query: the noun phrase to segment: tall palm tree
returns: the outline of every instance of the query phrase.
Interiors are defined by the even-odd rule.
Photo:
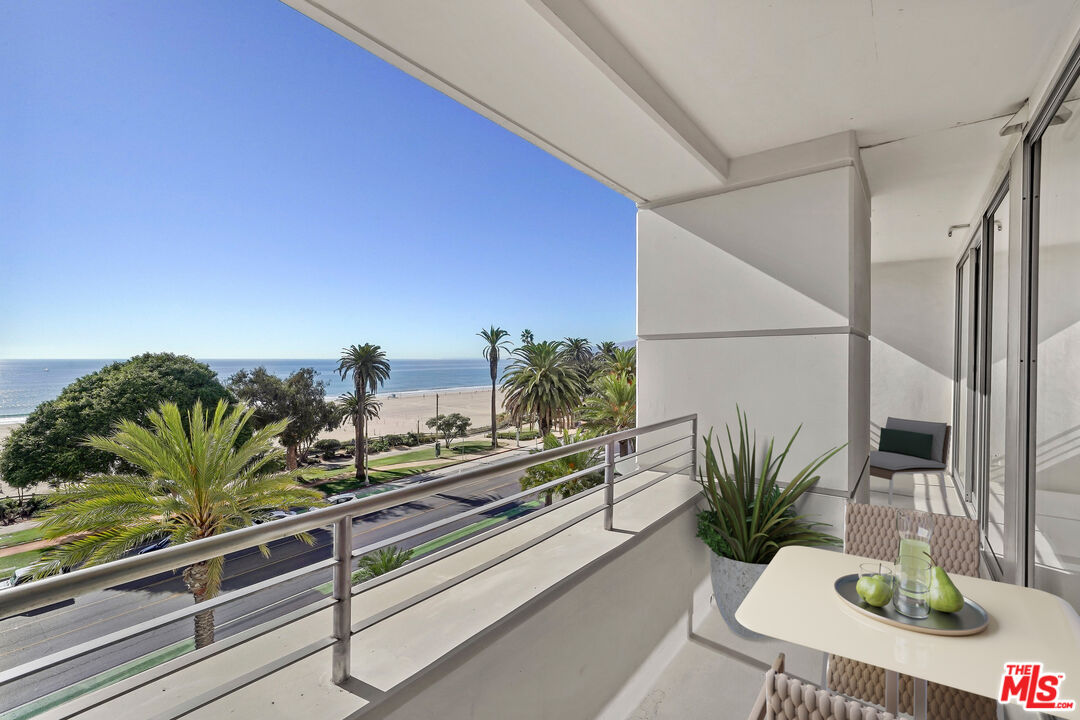
[[[502,383],[507,410],[514,419],[536,414],[541,435],[547,435],[557,418],[571,415],[579,406],[584,383],[577,371],[564,352],[560,342],[542,341],[517,348],[511,354],[513,360],[504,373]]]
[[[521,331],[520,337],[522,345],[528,345],[533,344],[534,340],[534,335],[531,330],[527,328]]]
[[[366,406],[366,395],[374,394],[381,385],[390,378],[390,366],[385,353],[380,346],[368,343],[361,345],[354,345],[343,348],[337,370],[344,381],[351,372],[353,376],[355,395],[361,406]],[[366,450],[365,413],[358,413],[353,416],[355,445],[354,452],[356,467],[356,479],[366,481],[366,471],[363,462]]]
[[[79,538],[53,548],[45,554],[38,575],[48,575],[80,564],[94,565],[119,559],[143,545],[167,538],[173,545],[209,537],[251,525],[260,511],[319,503],[322,495],[298,485],[290,473],[271,473],[268,469],[285,454],[274,438],[282,433],[289,420],[266,424],[241,441],[255,410],[243,407],[230,408],[223,399],[212,412],[204,412],[199,400],[185,419],[175,403],[165,403],[147,414],[148,428],[129,420],[120,421],[111,437],[90,436],[86,445],[115,455],[146,475],[94,475],[53,496],[41,527],[49,539],[78,534]],[[214,597],[220,592],[225,558],[217,557],[185,567],[182,577],[197,604]],[[211,608],[193,616],[196,647],[204,647],[214,641],[214,612]],[[310,535],[300,538],[310,543]]]
[[[362,401],[352,392],[346,392],[339,400],[340,415],[338,425],[350,422],[355,426],[360,422],[365,423],[365,428],[369,427],[366,423],[380,417],[382,403],[373,395],[365,395]],[[365,443],[365,450],[362,458],[366,469],[367,465],[367,449]]]
[[[594,373],[594,355],[591,343],[585,338],[566,337],[562,342],[563,350],[575,367],[582,379],[586,380]]]
[[[491,394],[490,409],[491,417],[492,447],[498,447],[497,428],[496,385],[501,351],[511,352],[511,348],[508,340],[509,334],[506,330],[492,326],[488,329],[483,329],[478,334],[486,343],[483,349],[483,357],[488,360],[491,382]]]
[[[586,428],[598,434],[609,434],[636,426],[636,389],[633,381],[622,374],[606,374],[597,380],[594,387],[594,393],[587,398],[584,405],[583,416]],[[633,444],[630,440],[620,442],[620,454],[624,455],[630,452]]]

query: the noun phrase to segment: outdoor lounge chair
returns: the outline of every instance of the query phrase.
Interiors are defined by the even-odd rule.
[[[851,503],[847,505],[844,536],[844,552],[887,562],[895,562],[899,544],[895,509],[886,506]],[[969,518],[934,514],[934,529],[931,538],[931,553],[935,561],[949,573],[978,577],[980,560],[978,522]],[[881,705],[885,702],[885,669],[835,655],[829,655],[826,675],[826,686],[833,691]],[[994,700],[928,681],[927,688],[927,704],[930,716],[936,720],[995,720],[997,705]],[[899,675],[899,712],[912,712],[913,682],[911,676]]]
[[[747,720],[795,720],[801,718],[819,718],[823,720],[894,720],[894,715],[852,699],[824,690],[796,677],[784,673],[784,655],[780,654],[769,670],[765,673],[764,684]]]
[[[895,472],[920,471],[944,471],[947,465],[950,434],[950,427],[945,423],[941,423],[911,420],[889,417],[883,430],[930,435],[928,458],[880,449],[881,444],[879,441],[879,449],[871,451],[869,462],[870,475],[887,479],[889,483],[889,505],[893,503],[893,476]]]

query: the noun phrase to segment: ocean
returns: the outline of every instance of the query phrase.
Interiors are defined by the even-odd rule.
[[[40,403],[57,397],[62,389],[79,377],[100,369],[115,360],[0,360],[0,424],[22,421]],[[417,359],[392,359],[390,380],[380,389],[380,394],[399,393],[442,389],[491,386],[488,362],[482,358],[425,360]],[[336,397],[352,389],[352,380],[342,381],[336,370],[336,359],[263,360],[255,359],[202,359],[215,371],[222,382],[239,370],[264,366],[273,374],[284,377],[302,367],[313,367],[325,384],[328,397]],[[507,363],[500,361],[500,376]]]

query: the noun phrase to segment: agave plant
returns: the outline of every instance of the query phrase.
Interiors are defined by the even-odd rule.
[[[352,582],[356,584],[373,578],[404,566],[412,558],[414,551],[410,549],[403,549],[394,545],[382,548],[374,552],[364,555],[358,562],[357,569],[352,576]]]
[[[726,426],[729,456],[725,454],[720,438],[714,443],[711,429],[705,440],[704,469],[698,476],[709,508],[698,515],[698,536],[718,555],[747,563],[768,563],[781,548],[793,545],[829,546],[840,544],[839,539],[821,530],[828,524],[811,521],[796,512],[795,502],[821,479],[816,473],[824,463],[843,449],[844,444],[820,455],[795,474],[791,481],[781,487],[778,480],[784,461],[802,426],[798,427],[781,453],[774,456],[774,443],[770,438],[759,465],[756,433],[751,433],[746,415],[737,407],[739,426],[737,447],[732,437],[730,427]]]

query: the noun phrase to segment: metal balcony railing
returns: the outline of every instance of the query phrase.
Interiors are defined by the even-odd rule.
[[[270,674],[332,646],[331,680],[342,685],[350,676],[350,648],[353,635],[506,560],[602,510],[605,529],[613,529],[614,505],[676,474],[688,471],[696,477],[698,449],[697,414],[634,428],[452,474],[338,505],[125,559],[25,584],[0,592],[0,619],[25,613],[97,591],[328,526],[334,528],[332,557],[65,649],[0,672],[0,687],[212,609],[255,595],[262,590],[332,568],[333,593],[160,666],[145,671],[119,686],[107,688],[92,697],[71,702],[65,719],[328,608],[332,608],[332,625],[326,634],[299,649],[271,661],[157,716],[163,720],[187,715]],[[588,450],[604,448],[602,462],[548,482],[360,548],[353,549],[353,519]],[[353,623],[351,598],[603,489],[605,500],[527,542],[367,618]],[[354,558],[544,492],[560,484],[603,469],[605,482],[424,556],[397,569],[354,586],[351,576]],[[682,425],[689,425],[689,433],[646,448],[638,441],[638,451],[616,458],[618,443]],[[616,483],[647,472],[662,474],[616,497]],[[687,446],[643,467],[643,459],[671,446]],[[634,459],[636,468],[617,476],[616,465]],[[311,590],[307,589],[263,607],[282,605]]]

